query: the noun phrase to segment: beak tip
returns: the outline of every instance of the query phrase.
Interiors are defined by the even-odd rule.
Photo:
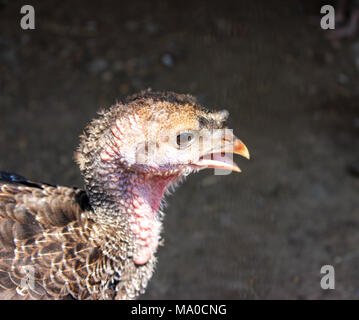
[[[250,160],[250,154],[248,149],[245,145],[241,140],[237,139],[236,143],[234,145],[234,153],[240,155],[249,160]]]

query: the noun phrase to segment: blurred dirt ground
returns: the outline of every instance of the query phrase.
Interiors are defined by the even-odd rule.
[[[139,1],[29,1],[36,9],[36,30],[23,31],[19,24],[22,1],[0,0],[0,169],[18,173],[32,179],[60,184],[82,186],[81,178],[72,157],[80,133],[99,108],[109,106],[119,98],[146,88],[191,93],[209,108],[227,108],[231,114],[230,125],[251,151],[252,160],[237,159],[243,173],[217,177],[208,171],[189,178],[168,201],[164,230],[165,246],[160,248],[157,270],[143,299],[274,299],[359,298],[359,37],[342,41],[340,47],[333,47],[319,27],[319,9],[322,1]],[[323,291],[320,287],[320,267],[327,264],[334,265],[336,273],[336,290]],[[318,18],[317,25],[309,22],[316,14]]]

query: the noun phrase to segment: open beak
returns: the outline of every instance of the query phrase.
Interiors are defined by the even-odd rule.
[[[199,159],[195,164],[196,167],[200,167],[201,169],[210,168],[221,169],[233,171],[237,172],[241,172],[241,170],[235,162],[233,162],[232,157],[227,156],[224,154],[237,154],[242,156],[250,160],[250,155],[248,150],[244,143],[236,137],[231,133],[226,133],[223,140],[221,142],[222,147],[218,149],[218,151],[212,153],[206,154]]]

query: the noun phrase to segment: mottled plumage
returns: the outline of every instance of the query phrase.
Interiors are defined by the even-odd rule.
[[[156,261],[154,254],[160,241],[162,222],[161,201],[166,190],[190,172],[210,167],[240,171],[233,162],[219,158],[219,153],[228,151],[249,157],[248,151],[240,141],[231,134],[214,133],[214,129],[223,129],[228,112],[224,111],[211,113],[198,104],[194,98],[188,95],[144,91],[100,113],[99,118],[93,120],[85,130],[75,157],[85,181],[85,190],[32,182],[16,174],[0,173],[0,299],[134,299],[144,291],[153,272]],[[200,149],[196,150],[193,143],[201,141]],[[180,141],[184,136],[188,141]],[[216,142],[209,145],[211,139]]]

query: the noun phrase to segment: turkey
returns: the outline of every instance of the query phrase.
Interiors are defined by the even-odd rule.
[[[210,112],[198,103],[193,96],[168,92],[154,92],[147,90],[132,96],[103,111],[85,129],[74,157],[84,179],[84,190],[31,181],[19,175],[6,172],[0,172],[0,299],[134,299],[145,291],[147,284],[153,273],[156,262],[155,254],[160,243],[163,216],[162,201],[167,190],[174,187],[190,173],[207,168],[218,170],[241,171],[228,155],[239,154],[249,159],[248,148],[224,126],[229,113],[225,110]]]

